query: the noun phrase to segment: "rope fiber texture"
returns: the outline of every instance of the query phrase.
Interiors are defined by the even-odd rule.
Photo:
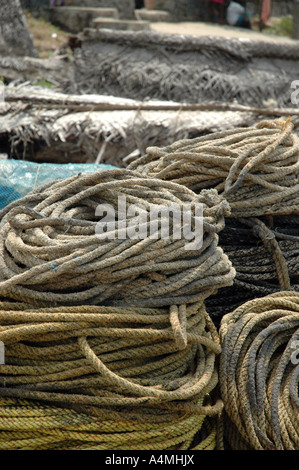
[[[9,205],[0,212],[0,297],[45,306],[94,304],[116,306],[156,307],[187,304],[204,299],[219,288],[232,284],[236,272],[218,244],[218,233],[224,228],[224,218],[229,212],[229,204],[213,189],[197,195],[187,188],[178,184],[142,176],[135,172],[117,169],[98,172],[90,175],[83,175],[47,184],[33,191],[27,196]],[[176,203],[181,208],[186,204],[190,204],[192,228],[195,223],[195,206],[201,203],[203,208],[202,225],[202,245],[199,249],[186,250],[186,238],[174,239],[171,224],[169,238],[162,238],[162,216],[153,238],[150,234],[150,224],[149,215],[152,204],[166,208]],[[117,223],[110,231],[111,238],[107,240],[107,232],[100,235],[95,233],[100,218],[94,215],[99,204],[108,204],[113,207],[120,222],[135,230],[139,230],[140,218],[127,216],[121,220],[118,203],[121,196],[126,198],[127,210],[132,203],[145,209],[147,234],[143,240],[138,237],[120,238],[121,229]]]
[[[234,310],[246,301],[282,290],[293,290],[299,292],[299,216],[278,216],[261,218],[235,219],[226,219],[226,225],[224,229],[219,235],[219,244],[228,256],[236,270],[236,275],[233,286],[222,288],[215,294],[206,299],[206,307],[214,322],[218,325],[219,319],[224,315]]]
[[[247,128],[238,128],[209,134],[200,138],[180,140],[164,148],[148,147],[145,155],[130,164],[129,169],[138,171],[145,175],[167,181],[172,181],[188,187],[197,193],[206,188],[214,188],[229,201],[231,212],[230,217],[256,217],[271,214],[281,215],[294,214],[299,214],[299,138],[293,131],[293,124],[289,118],[284,121],[276,120],[263,120],[253,127]]]
[[[135,450],[214,449],[216,445],[216,432],[223,405],[217,394],[213,397],[218,381],[216,361],[220,351],[220,341],[216,328],[208,315],[202,302],[175,309],[123,308],[96,306],[82,306],[47,308],[36,308],[22,303],[4,302],[0,304],[0,339],[5,345],[5,364],[0,366],[0,449],[20,450],[61,449]],[[183,348],[177,341],[178,317],[184,317],[186,343]]]
[[[299,349],[299,292],[281,291],[262,298],[249,301],[222,318],[220,329],[221,351],[219,374],[221,394],[224,404],[225,415],[224,436],[233,450],[299,450],[299,429],[298,425],[299,409],[299,367],[298,363]]]

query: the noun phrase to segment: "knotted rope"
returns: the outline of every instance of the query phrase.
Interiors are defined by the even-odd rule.
[[[227,199],[231,208],[230,217],[254,217],[270,214],[299,214],[299,137],[292,131],[294,126],[288,118],[286,121],[272,120],[261,121],[255,127],[247,128],[239,128],[218,132],[194,139],[180,140],[164,148],[150,147],[146,149],[146,154],[130,164],[129,169],[138,171],[145,175],[167,181],[172,181],[188,187],[197,193],[206,188],[214,188]]]
[[[165,308],[154,309],[83,306],[48,308],[37,308],[24,304],[5,302],[0,304],[0,339],[5,345],[5,365],[0,365],[0,449],[109,449],[153,450],[190,449],[213,449],[216,445],[216,427],[222,408],[221,400],[212,396],[218,381],[216,358],[220,351],[220,341],[215,327],[205,310],[203,302],[190,305],[185,308],[185,345],[177,344],[176,332],[173,328],[170,317],[176,313]]]
[[[298,426],[299,406],[298,384],[299,380],[299,293],[282,291],[265,297],[247,302],[231,313],[224,316],[221,321],[220,334],[222,350],[220,359],[219,380],[226,418],[224,429],[225,437],[233,449],[276,450],[299,450],[299,430]]]
[[[35,190],[27,196],[11,204],[0,213],[0,297],[20,300],[40,306],[95,304],[102,305],[152,307],[179,305],[202,300],[221,287],[232,284],[235,273],[231,263],[218,245],[218,233],[224,228],[224,218],[229,212],[229,205],[214,190],[204,191],[199,195],[178,184],[145,177],[128,170],[108,170],[88,175],[83,175],[48,184]],[[193,229],[199,217],[195,217],[195,206],[200,203],[203,207],[202,222],[202,248],[187,250],[184,236],[178,239],[174,237],[171,225],[169,238],[163,238],[162,217],[152,237],[150,216],[151,204],[166,209],[174,205],[181,209],[187,204],[190,208],[190,222]],[[109,240],[106,233],[96,234],[98,219],[95,214],[99,204],[111,206],[120,224],[108,226]],[[142,207],[146,217],[143,225],[146,229],[146,237],[139,239],[140,218],[127,215],[122,219],[119,212],[119,197],[126,197],[126,210],[133,204]],[[124,238],[120,223],[130,228],[137,236]]]

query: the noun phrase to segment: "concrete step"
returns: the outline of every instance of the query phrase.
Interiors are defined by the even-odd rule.
[[[90,7],[65,6],[59,7],[47,8],[47,19],[53,24],[60,27],[64,30],[73,33],[78,33],[82,31],[86,28],[90,28],[94,19],[101,17],[105,19],[109,19],[117,21],[119,17],[118,10],[115,8],[98,8]]]
[[[65,6],[93,7],[98,8],[105,7],[113,8],[111,7],[118,9],[119,17],[123,19],[131,19],[131,20],[135,18],[134,14],[135,4],[135,0],[65,0]],[[47,0],[42,0],[45,1]]]
[[[128,20],[117,20],[106,18],[99,17],[93,20],[93,27],[97,29],[107,29],[120,30],[139,31],[150,30],[150,24],[148,21]]]
[[[65,0],[65,6],[68,7],[86,7],[99,8],[99,0]]]
[[[136,9],[134,13],[137,20],[147,21],[152,22],[171,22],[173,21],[170,13],[166,11],[160,10],[151,10],[143,8],[141,9]]]

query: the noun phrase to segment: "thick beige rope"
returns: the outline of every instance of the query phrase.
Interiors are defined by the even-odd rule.
[[[189,449],[211,449],[216,447],[216,427],[223,405],[217,394],[212,398],[218,382],[216,359],[220,352],[220,344],[218,334],[202,303],[193,304],[184,308],[183,323],[172,322],[175,308],[144,309],[89,306],[63,307],[40,309],[24,304],[0,303],[0,339],[5,345],[5,364],[0,366],[0,449],[110,449],[154,450]],[[181,344],[181,336],[177,336],[177,328],[186,329],[182,337],[187,343]],[[183,315],[179,311],[178,320]]]
[[[255,217],[268,214],[299,214],[299,138],[293,131],[293,125],[289,118],[285,121],[276,120],[259,122],[255,127],[247,128],[240,128],[209,134],[205,136],[193,139],[180,140],[164,148],[150,147],[146,149],[146,154],[129,165],[129,169],[136,170],[145,175],[181,184],[198,193],[205,188],[214,188],[227,199],[231,208],[230,217]]]
[[[48,184],[6,207],[0,214],[0,297],[20,300],[42,306],[94,304],[122,306],[154,307],[187,304],[206,298],[219,287],[231,285],[235,274],[230,261],[218,245],[218,233],[224,228],[224,218],[229,212],[228,203],[214,190],[204,191],[199,196],[181,185],[140,176],[136,173],[128,170],[109,170],[88,175],[83,175]],[[203,208],[202,246],[198,249],[186,250],[187,241],[182,234],[180,240],[173,237],[170,222],[170,238],[164,239],[161,235],[161,225],[155,230],[156,238],[151,236],[149,215],[153,203],[159,208],[166,208],[175,204],[181,209],[186,204],[190,205],[192,227],[195,227],[195,206],[201,204]],[[118,216],[118,197],[126,197],[127,208],[132,204],[138,204],[145,208],[147,233],[144,239],[128,237],[124,239],[119,238],[118,226],[110,231],[114,238],[107,240],[106,234],[99,236],[95,233],[100,217],[94,216],[98,204],[110,204]],[[139,229],[139,221],[127,216],[121,223]]]

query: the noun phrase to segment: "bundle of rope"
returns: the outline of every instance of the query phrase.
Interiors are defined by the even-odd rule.
[[[183,185],[198,193],[205,188],[214,188],[227,199],[231,208],[230,217],[256,217],[271,214],[283,215],[299,213],[299,138],[293,131],[293,124],[289,118],[285,121],[273,120],[263,120],[253,127],[247,128],[237,128],[210,134],[198,138],[181,140],[163,148],[151,147],[147,148],[146,154],[130,164],[128,168],[149,176],[167,181],[172,181]]]
[[[116,449],[129,450],[215,449],[216,443],[216,433],[223,405],[216,392],[218,377],[216,362],[220,349],[220,341],[216,328],[206,312],[203,302],[171,309],[170,317],[168,308],[127,308],[96,306],[76,306],[45,308],[37,308],[23,303],[1,302],[0,307],[0,339],[5,345],[5,364],[0,366],[0,450],[23,450],[57,449],[68,450],[87,449],[112,450]]]
[[[299,378],[299,293],[282,291],[259,299],[255,299],[244,304],[234,311],[222,318],[220,332],[222,350],[220,359],[219,378],[221,394],[224,404],[225,423],[224,436],[230,447],[235,450],[299,450],[298,414],[299,404],[298,382]]]
[[[68,179],[49,183],[33,191],[27,196],[12,203],[0,212],[0,297],[45,306],[93,304],[116,306],[159,307],[192,303],[206,298],[219,288],[232,284],[236,271],[218,243],[218,233],[224,228],[224,218],[229,212],[229,205],[214,189],[202,191],[199,196],[182,185],[157,179],[144,177],[133,171],[116,169],[72,177]],[[152,231],[151,211],[153,206],[158,209],[175,207],[183,211],[187,205],[190,209],[190,224],[194,237],[201,235],[197,249],[186,249],[187,242],[182,233],[179,238],[174,236],[175,216],[169,226],[169,237],[164,236],[163,213]],[[102,223],[106,231],[97,234],[99,219],[96,212],[99,207],[114,213],[116,221]],[[196,222],[202,220],[202,230],[196,231]],[[199,205],[202,209],[202,216],[197,218],[196,209]],[[138,210],[143,212],[142,218],[135,216],[136,205]],[[144,238],[139,236],[141,227],[146,228]],[[172,215],[166,212],[166,220],[170,221]],[[124,207],[120,211],[120,200],[124,201]],[[128,212],[134,205],[134,216]],[[132,233],[128,237],[128,227]]]
[[[225,228],[219,235],[219,243],[231,261],[236,271],[236,275],[233,286],[221,289],[215,294],[206,299],[206,307],[214,322],[218,324],[219,318],[235,309],[247,300],[271,294],[280,290],[290,290],[299,291],[299,216],[279,216],[262,218],[236,219],[227,219]]]

